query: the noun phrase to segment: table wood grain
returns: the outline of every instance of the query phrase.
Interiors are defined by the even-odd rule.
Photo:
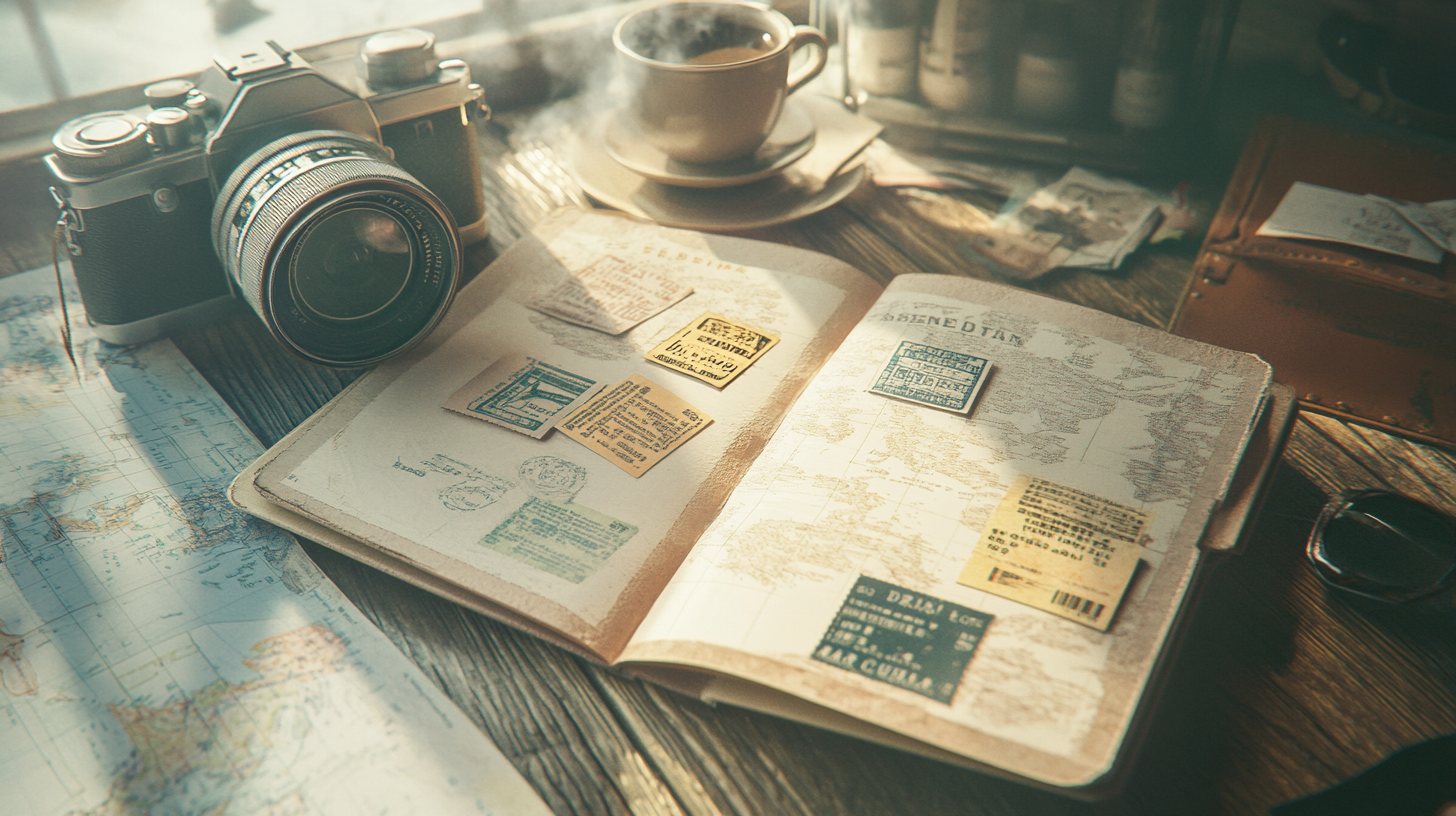
[[[1105,801],[1085,802],[759,714],[702,704],[576,657],[308,542],[306,551],[361,609],[502,748],[557,814],[719,814],[1026,814],[1253,814],[1343,780],[1398,748],[1456,730],[1456,611],[1441,603],[1393,610],[1364,610],[1326,592],[1302,557],[1312,520],[1329,494],[1351,487],[1386,486],[1450,508],[1456,505],[1456,458],[1451,453],[1318,415],[1301,414],[1245,552],[1222,558],[1205,581],[1122,792]],[[799,222],[745,234],[818,250],[843,259],[883,282],[909,271],[993,277],[970,253],[962,226],[986,215],[987,202],[968,195],[864,187],[837,206]],[[250,314],[178,334],[176,344],[264,444],[272,444],[360,374],[304,365],[281,350]],[[469,250],[471,269],[482,268],[544,213],[561,206],[589,206],[545,132],[525,112],[482,124],[480,153],[492,236]],[[1195,244],[1141,249],[1117,274],[1057,270],[1030,288],[1153,326],[1166,325],[1188,280]],[[30,160],[0,170],[0,276],[50,264],[53,218],[43,167]]]

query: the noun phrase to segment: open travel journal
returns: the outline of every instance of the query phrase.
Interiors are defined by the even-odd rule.
[[[1291,401],[1261,360],[995,283],[938,275],[904,275],[883,288],[862,272],[818,253],[752,240],[673,230],[584,210],[550,215],[461,291],[444,324],[422,346],[366,374],[242,473],[230,493],[240,507],[430,590],[585,655],[714,702],[734,703],[1043,785],[1092,792],[1111,783],[1137,732],[1208,550],[1231,548],[1255,505],[1288,423]]]

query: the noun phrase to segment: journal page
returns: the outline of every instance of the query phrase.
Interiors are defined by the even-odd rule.
[[[1093,311],[996,284],[945,276],[898,277],[810,384],[640,627],[622,659],[692,667],[748,679],[980,762],[1063,785],[1087,783],[1110,763],[1197,562],[1199,538],[1231,479],[1270,381],[1269,367],[1255,357],[1199,344]]]

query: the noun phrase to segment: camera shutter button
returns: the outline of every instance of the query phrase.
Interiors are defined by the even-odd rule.
[[[436,55],[434,34],[418,28],[404,28],[376,34],[365,41],[360,52],[365,78],[369,84],[379,86],[413,84],[433,76],[439,68],[439,61]]]

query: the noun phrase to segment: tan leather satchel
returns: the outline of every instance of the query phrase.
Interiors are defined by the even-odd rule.
[[[1456,261],[1448,252],[1437,265],[1338,243],[1260,236],[1256,233],[1296,180],[1355,193],[1422,202],[1456,198],[1456,155],[1281,117],[1264,117],[1250,138],[1197,259],[1192,278],[1168,329],[1175,334],[1258,354],[1273,366],[1276,379],[1294,388],[1303,407],[1426,441],[1456,447]]]

